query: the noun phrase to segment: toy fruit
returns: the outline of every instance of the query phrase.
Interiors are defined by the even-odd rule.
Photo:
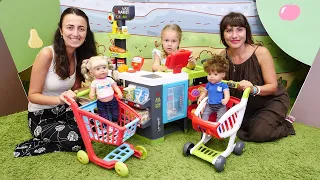
[[[199,97],[201,92],[199,89],[194,89],[191,91],[191,95],[195,97]]]
[[[191,70],[195,69],[196,66],[195,63],[191,63],[189,62],[186,67],[187,68]]]
[[[128,67],[126,64],[121,64],[118,68],[118,72],[121,72],[119,73],[123,72],[127,72],[129,68]]]

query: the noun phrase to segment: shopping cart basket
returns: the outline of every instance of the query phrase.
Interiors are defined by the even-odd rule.
[[[117,100],[119,104],[119,116],[118,123],[112,122],[96,114],[97,105],[96,101],[87,104],[79,108],[76,102],[72,101],[68,99],[70,103],[84,143],[87,153],[81,149],[77,154],[78,159],[81,163],[86,164],[90,161],[98,165],[108,169],[114,168],[119,175],[124,176],[128,175],[129,172],[127,166],[123,162],[133,155],[141,159],[145,159],[147,155],[146,149],[141,146],[134,147],[133,145],[126,142],[125,141],[129,138],[135,134],[138,122],[141,118],[139,114],[130,107],[118,99]],[[113,145],[118,147],[113,150],[103,159],[98,158],[95,153],[92,145],[92,141],[102,142],[103,143]]]

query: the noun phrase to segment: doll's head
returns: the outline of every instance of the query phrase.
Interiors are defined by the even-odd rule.
[[[213,83],[217,83],[221,81],[225,76],[228,71],[229,67],[229,63],[227,59],[224,57],[223,56],[214,54],[212,57],[207,60],[204,64],[204,69],[208,74],[208,76],[207,77],[209,82]]]
[[[113,68],[112,64],[111,59],[103,56],[94,56],[89,59],[83,60],[81,67],[81,72],[84,76],[86,80],[91,81],[94,79],[102,79],[107,77],[108,75],[108,70],[112,70],[112,75],[115,80],[117,80],[117,78],[113,70]]]

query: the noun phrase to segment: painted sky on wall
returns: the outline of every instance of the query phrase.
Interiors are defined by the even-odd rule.
[[[241,12],[247,17],[252,29],[253,34],[260,35],[265,35],[266,32],[261,23],[258,16],[255,2],[251,0],[209,0],[205,1],[183,0],[120,0],[60,0],[61,4],[61,11],[71,6],[75,6],[82,9],[89,17],[92,30],[96,32],[111,32],[111,26],[108,21],[108,13],[112,11],[113,6],[118,5],[135,5],[135,17],[133,20],[125,22],[131,34],[153,36],[158,36],[162,28],[167,24],[177,23],[184,31],[206,33],[219,33],[219,24],[223,16],[231,11]]]

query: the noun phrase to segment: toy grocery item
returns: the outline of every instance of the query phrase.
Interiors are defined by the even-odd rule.
[[[118,29],[117,21],[113,21],[112,24],[112,34],[116,34]]]
[[[79,108],[76,102],[75,102],[69,98],[67,98],[73,112],[83,140],[85,146],[86,152],[82,150],[78,151],[77,155],[78,159],[81,163],[86,164],[90,161],[102,167],[109,169],[115,168],[116,172],[121,176],[125,176],[129,173],[128,168],[124,163],[127,159],[133,155],[141,159],[145,159],[147,155],[147,152],[145,148],[141,146],[134,146],[126,142],[125,141],[135,134],[137,127],[139,120],[140,122],[141,116],[137,112],[127,105],[118,99],[117,100],[119,104],[119,115],[118,124],[114,123],[93,113],[97,106],[96,100]],[[92,144],[93,140],[94,141],[117,146],[114,150],[109,153],[105,158],[101,159],[95,154]]]
[[[113,45],[109,47],[109,49],[111,52],[124,53],[126,52],[126,50],[122,48],[121,48]]]
[[[198,106],[195,111],[190,113],[192,120],[192,125],[195,130],[203,133],[200,141],[195,145],[193,143],[189,142],[186,143],[183,148],[183,154],[186,156],[191,154],[196,156],[213,164],[216,170],[216,171],[220,172],[224,170],[226,159],[232,152],[237,155],[241,155],[244,149],[244,143],[240,141],[235,143],[236,136],[237,132],[241,126],[246,108],[248,99],[250,92],[250,88],[247,88],[243,93],[241,101],[234,97],[230,97],[230,99],[226,106],[227,106],[228,110],[220,119],[211,121],[205,121],[201,119],[201,111],[207,103],[208,97],[205,97]],[[219,139],[229,138],[228,146],[224,152],[217,151],[210,148],[205,145],[212,137]],[[229,81],[223,81],[232,87],[237,87],[237,82]],[[190,96],[197,95],[198,93],[191,94],[192,90],[188,92]]]
[[[119,73],[123,72],[127,72],[129,68],[126,64],[122,64],[118,66],[118,71]]]
[[[181,73],[181,69],[187,65],[188,63],[189,58],[192,52],[188,50],[183,49],[179,49],[168,56],[166,60],[165,66],[170,69],[173,69],[173,73],[175,74],[177,73]]]
[[[129,70],[128,72],[133,72],[140,71],[142,66],[143,66],[144,60],[145,59],[139,56],[134,56],[136,57],[133,57],[131,64],[133,68],[133,70]]]

